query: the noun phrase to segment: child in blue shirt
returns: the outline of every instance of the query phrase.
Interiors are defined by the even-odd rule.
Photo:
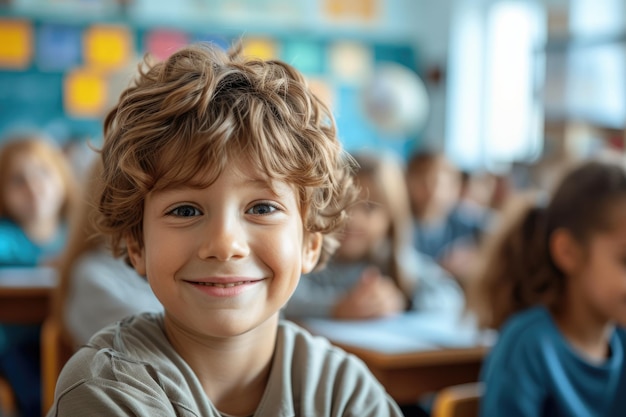
[[[65,224],[75,196],[75,184],[69,164],[60,150],[46,137],[34,135],[26,135],[8,138],[0,150],[0,267],[33,267],[49,262],[61,252],[65,243]]]
[[[626,395],[626,369],[624,361],[626,334],[622,327],[626,322],[626,193],[626,172],[623,166],[606,162],[588,162],[573,170],[564,178],[546,207],[531,206],[495,238],[471,299],[482,325],[500,330],[499,339],[487,358],[480,376],[486,385],[481,404],[481,416],[534,417],[598,416],[615,417],[624,415],[623,399]]]
[[[468,203],[461,198],[462,175],[443,154],[422,151],[411,156],[406,167],[406,181],[412,210],[414,231],[413,236],[415,249],[433,258],[463,284],[467,277],[468,271],[473,268],[467,266],[474,261],[483,236],[487,234],[493,215],[490,210]]]
[[[8,138],[0,150],[0,267],[33,267],[51,263],[61,252],[65,244],[65,225],[75,197],[74,181],[69,164],[60,150],[48,138],[32,134]],[[21,416],[41,416],[39,364],[39,343],[40,325],[30,325],[0,324],[0,371],[10,382],[15,392]]]

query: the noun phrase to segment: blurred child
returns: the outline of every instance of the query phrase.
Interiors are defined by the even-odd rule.
[[[10,138],[0,147],[0,266],[37,266],[49,262],[61,252],[65,243],[65,225],[75,194],[74,180],[68,163],[61,151],[48,138],[33,135]]]
[[[290,323],[279,321],[279,311],[294,291],[300,275],[322,265],[332,252],[333,233],[343,222],[345,208],[355,199],[348,162],[336,137],[332,115],[308,89],[302,76],[293,67],[278,61],[244,60],[236,50],[228,53],[202,45],[183,48],[162,62],[147,66],[105,119],[105,138],[102,152],[104,189],[100,201],[100,229],[112,238],[114,253],[121,254],[123,242],[135,270],[148,278],[151,288],[164,307],[164,314],[145,313],[130,317],[97,333],[65,366],[58,381],[52,416],[112,415],[157,416],[341,416],[401,416],[400,411],[363,362]]]
[[[293,296],[284,311],[287,318],[316,317],[331,317],[339,319],[366,319],[398,314],[410,308],[423,309],[460,310],[463,305],[463,295],[453,279],[430,258],[415,251],[412,242],[411,216],[403,171],[399,163],[391,158],[363,154],[354,156],[359,166],[355,181],[361,189],[360,201],[350,209],[349,221],[341,236],[339,249],[324,270],[309,274],[302,278]]]
[[[423,152],[414,155],[410,158],[407,168],[407,184],[414,221],[414,244],[418,251],[430,256],[436,260],[458,278],[463,280],[468,261],[475,258],[475,251],[490,219],[487,211],[477,209],[476,205],[463,204],[461,197],[462,175],[442,154]]]
[[[89,169],[83,191],[83,200],[74,221],[70,223],[67,247],[61,262],[58,290],[55,299],[55,314],[63,324],[69,346],[85,344],[98,330],[127,316],[144,311],[161,312],[163,308],[151,290],[147,280],[137,274],[124,258],[114,258],[107,247],[104,237],[97,232],[94,222],[102,188],[102,162],[98,157]]]
[[[559,185],[548,205],[534,205],[522,211],[517,219],[495,236],[484,266],[476,282],[478,288],[470,294],[470,304],[477,312],[481,325],[500,330],[499,340],[487,358],[482,371],[486,389],[481,406],[481,416],[596,416],[615,417],[624,415],[623,399],[626,395],[626,369],[624,361],[626,334],[620,326],[626,324],[626,270],[623,262],[626,257],[626,173],[622,165],[595,162],[588,162],[571,171]]]
[[[45,136],[30,135],[7,138],[0,150],[0,267],[33,267],[51,263],[63,249],[66,240],[65,225],[75,197],[74,181],[68,163],[60,150]],[[10,382],[16,395],[20,416],[41,416],[40,394],[39,325],[24,325],[2,324],[0,328],[0,371]]]

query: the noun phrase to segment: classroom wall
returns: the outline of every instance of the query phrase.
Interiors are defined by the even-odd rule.
[[[317,92],[328,101],[335,115],[341,139],[349,150],[364,148],[387,149],[403,154],[418,146],[423,135],[421,131],[391,132],[379,129],[364,112],[362,94],[378,65],[385,62],[399,63],[420,75],[422,70],[418,42],[419,2],[408,0],[309,0],[296,2],[284,0],[206,0],[202,2],[189,0],[176,2],[148,0],[123,1],[69,0],[15,0],[0,8],[0,135],[27,128],[42,128],[62,143],[89,138],[96,143],[101,139],[101,120],[128,81],[138,59],[147,51],[162,59],[183,43],[204,40],[215,42],[224,47],[242,39],[247,53],[265,58],[279,58],[292,64],[304,72]]]

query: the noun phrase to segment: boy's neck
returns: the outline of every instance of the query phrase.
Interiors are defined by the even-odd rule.
[[[276,341],[278,313],[253,330],[237,337],[229,338],[198,339],[175,329],[173,325],[168,326],[167,314],[165,321],[166,333],[173,346],[194,371],[212,404],[221,412],[234,416],[248,416],[253,415],[261,400],[268,382]]]

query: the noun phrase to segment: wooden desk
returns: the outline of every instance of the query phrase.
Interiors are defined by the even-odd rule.
[[[494,339],[493,334],[485,335],[453,316],[443,317],[427,313],[418,313],[412,312],[393,318],[369,321],[343,322],[320,319],[309,319],[298,322],[313,333],[327,337],[332,343],[361,358],[394,399],[401,404],[414,404],[419,397],[447,386],[477,381],[483,359]]]
[[[0,323],[25,324],[33,324],[42,323],[49,314],[52,290],[56,284],[56,274],[53,268],[0,268]]]
[[[393,398],[400,404],[414,404],[418,398],[425,394],[436,391],[451,385],[477,381],[484,356],[489,348],[485,347],[463,348],[449,348],[393,354],[379,352],[347,345],[337,344],[345,350],[361,358]]]

